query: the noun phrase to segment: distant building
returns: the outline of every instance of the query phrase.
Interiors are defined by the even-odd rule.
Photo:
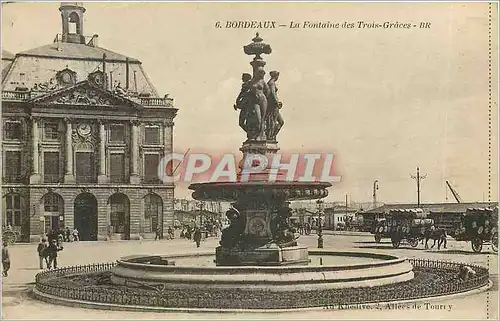
[[[158,167],[161,158],[173,150],[173,121],[177,111],[168,95],[160,96],[144,71],[140,61],[98,46],[98,36],[86,37],[83,33],[85,8],[79,3],[63,2],[59,9],[62,19],[62,33],[56,36],[53,43],[12,55],[2,51],[2,134],[3,166],[2,170],[3,224],[10,225],[23,236],[24,241],[36,241],[49,229],[78,228],[82,240],[104,240],[108,238],[136,239],[140,236],[153,237],[158,227],[166,233],[166,228],[174,223],[174,185],[159,180]]]
[[[331,230],[336,230],[345,229],[347,220],[355,220],[356,216],[360,209],[347,206],[340,204],[335,205],[324,209],[324,228]]]
[[[427,216],[433,219],[436,226],[443,227],[449,232],[453,230],[455,224],[460,221],[460,216],[467,211],[468,208],[488,208],[498,206],[498,202],[473,202],[469,203],[441,203],[421,204],[420,207]],[[381,218],[392,210],[409,209],[417,209],[417,204],[386,204],[382,206],[360,213],[363,218],[363,231],[370,231],[373,223],[377,218]]]

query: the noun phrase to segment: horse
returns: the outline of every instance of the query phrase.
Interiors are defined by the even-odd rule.
[[[435,229],[429,228],[431,229],[426,229],[423,234],[425,241],[425,249],[428,249],[428,243],[429,239],[433,239],[434,243],[431,247],[431,250],[436,244],[436,240],[438,243],[438,250],[440,250],[442,244],[444,249],[446,249],[447,242],[446,238],[447,238],[446,230],[443,228],[433,228]]]

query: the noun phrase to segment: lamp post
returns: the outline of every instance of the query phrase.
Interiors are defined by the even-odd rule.
[[[321,220],[323,212],[323,208],[324,202],[321,200],[319,200],[315,203],[317,203],[318,213],[318,227],[317,231],[318,237],[318,248],[323,248],[323,243],[322,228],[322,224]]]

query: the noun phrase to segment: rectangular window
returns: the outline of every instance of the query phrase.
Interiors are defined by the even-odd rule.
[[[93,183],[97,180],[95,178],[94,161],[94,157],[93,153],[89,152],[76,152],[76,160],[75,164],[76,168],[76,183]]]
[[[13,140],[18,140],[22,139],[22,125],[20,121],[6,121],[4,124],[4,139]]]
[[[125,181],[125,177],[124,154],[110,154],[110,181],[114,183],[124,182]]]
[[[4,173],[4,178],[5,182],[10,183],[16,183],[21,182],[21,166],[22,162],[21,159],[21,151],[5,151],[5,161],[3,173]]]
[[[109,128],[110,128],[109,131],[110,134],[109,139],[110,142],[124,142],[125,130],[125,128],[123,124],[111,124]]]
[[[59,139],[59,135],[58,124],[56,123],[45,123],[44,126],[44,138],[47,140],[57,140]]]
[[[9,194],[7,195],[6,196],[6,225],[9,225],[13,227],[17,226],[17,227],[21,226],[21,208],[20,195],[18,194]]]
[[[160,159],[158,154],[145,154],[144,157],[144,182],[147,183],[151,183],[156,184],[160,182],[158,175],[158,173],[159,159]]]
[[[156,145],[160,144],[160,131],[158,126],[146,126],[145,129],[145,144],[148,145]]]
[[[47,183],[58,183],[60,180],[60,171],[59,173],[60,165],[59,152],[44,152],[44,182]]]

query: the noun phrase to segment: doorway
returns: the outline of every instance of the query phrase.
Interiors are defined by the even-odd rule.
[[[82,193],[76,197],[74,204],[74,227],[78,230],[81,241],[97,241],[97,232],[98,228],[97,224],[98,220],[97,201],[93,195],[89,193]]]

